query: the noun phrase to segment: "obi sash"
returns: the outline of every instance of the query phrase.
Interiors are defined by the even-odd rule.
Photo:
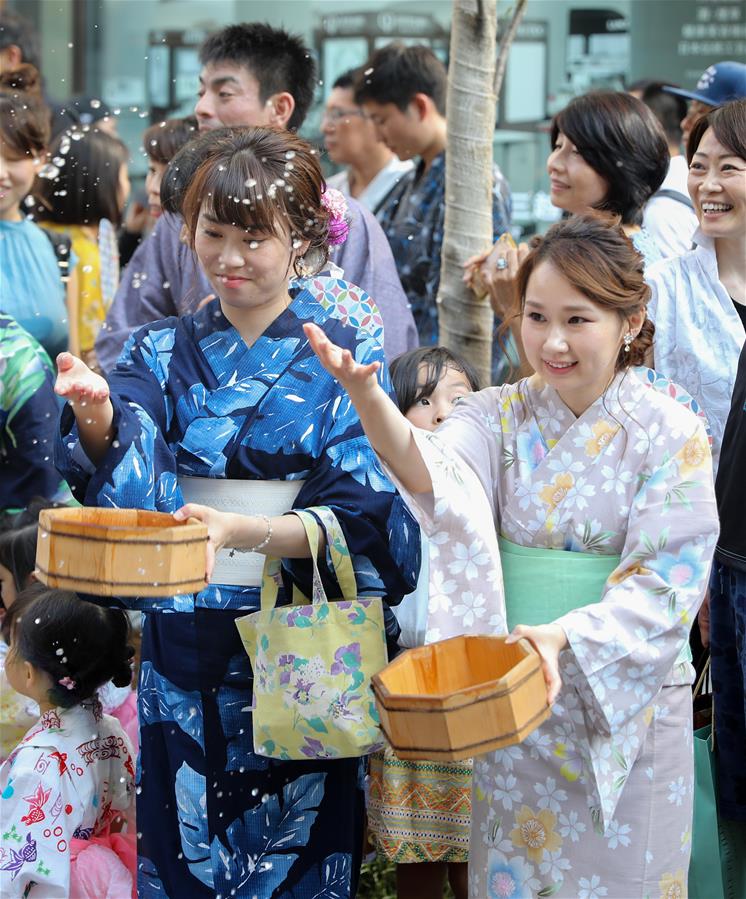
[[[301,480],[283,481],[239,480],[180,476],[178,480],[185,503],[195,503],[205,505],[221,511],[246,515],[266,515],[270,517],[284,514],[292,509],[294,502],[305,482]],[[265,558],[263,554],[225,548],[217,554],[211,582],[215,584],[254,587],[261,586]]]
[[[575,609],[601,601],[608,577],[620,565],[621,555],[604,555],[522,546],[498,537],[504,583],[507,624],[511,631],[516,624],[534,626],[549,623]],[[691,651],[688,642],[679,655],[677,663],[692,661]]]

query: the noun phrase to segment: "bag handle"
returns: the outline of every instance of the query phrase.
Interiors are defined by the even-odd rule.
[[[711,654],[708,652],[708,657],[695,685],[693,693],[693,699],[697,698],[699,695],[703,694],[704,683],[711,668]],[[714,751],[715,741],[715,713],[714,692],[711,696],[711,751]]]
[[[695,685],[693,693],[693,698],[696,698],[703,693],[703,689],[704,683],[710,669],[711,663],[711,655],[709,654]]]
[[[336,577],[345,600],[352,601],[357,597],[356,581],[348,547],[336,516],[328,507],[310,507],[309,509],[293,510],[292,514],[296,515],[303,525],[309,545],[313,570],[312,591],[312,602],[315,604],[329,601],[325,592],[318,566],[320,528],[313,511],[321,518],[326,531],[327,543]],[[281,559],[267,556],[264,565],[260,601],[260,608],[265,611],[275,607],[278,598],[281,575]],[[292,605],[307,605],[310,600],[295,586],[293,590]]]

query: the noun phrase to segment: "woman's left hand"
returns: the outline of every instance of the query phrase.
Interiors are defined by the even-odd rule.
[[[536,626],[517,625],[508,637],[505,643],[514,643],[523,638],[528,640],[541,657],[542,661],[542,667],[547,689],[547,700],[550,705],[555,701],[560,691],[562,684],[559,668],[559,653],[569,644],[563,627],[553,624]]]
[[[233,542],[236,532],[236,519],[244,517],[229,513],[224,513],[203,505],[189,503],[177,510],[173,515],[177,520],[184,521],[190,518],[195,518],[207,525],[208,531],[208,538],[206,564],[206,580],[210,580],[214,568],[216,554],[228,543]]]

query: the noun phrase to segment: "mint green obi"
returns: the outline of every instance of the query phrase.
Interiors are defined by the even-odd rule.
[[[498,539],[504,584],[507,624],[510,631],[518,624],[533,626],[549,623],[577,608],[600,602],[609,576],[620,565],[621,555],[602,555],[561,550],[520,546],[500,536]],[[677,663],[692,661],[691,649],[687,643],[677,659]]]

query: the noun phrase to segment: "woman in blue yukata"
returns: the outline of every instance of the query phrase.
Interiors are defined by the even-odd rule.
[[[316,153],[296,135],[267,129],[212,131],[204,158],[183,192],[182,211],[188,238],[217,295],[194,315],[157,321],[132,334],[108,383],[68,353],[59,356],[57,392],[68,400],[57,448],[57,463],[84,504],[155,509],[197,515],[208,523],[211,555],[216,557],[209,587],[197,595],[131,602],[145,612],[139,702],[141,729],[141,778],[138,799],[140,897],[352,897],[356,889],[361,854],[364,799],[360,759],[275,761],[253,753],[251,712],[252,674],[234,619],[258,607],[260,571],[255,552],[283,558],[285,590],[296,584],[310,596],[310,554],[301,521],[288,510],[323,506],[331,509],[351,551],[359,595],[379,595],[393,604],[413,589],[419,567],[419,529],[372,452],[355,411],[340,385],[323,370],[308,344],[301,326],[314,322],[362,364],[385,359],[379,341],[352,322],[377,320],[371,300],[337,279],[311,277],[325,263],[329,239],[341,229],[334,203],[322,202],[323,183]],[[339,592],[322,552],[322,576],[335,596]]]

